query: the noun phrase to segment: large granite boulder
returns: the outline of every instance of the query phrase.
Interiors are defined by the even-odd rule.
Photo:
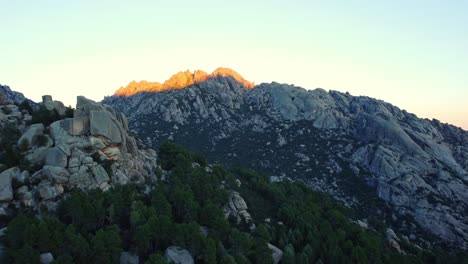
[[[85,135],[90,132],[89,131],[90,121],[88,116],[80,116],[82,117],[68,118],[63,120],[63,126],[66,131],[71,135],[76,136]]]
[[[0,202],[2,202],[9,201],[13,199],[12,179],[21,172],[19,168],[18,167],[14,167],[7,170],[1,173],[0,174]]]
[[[119,144],[123,142],[122,133],[123,129],[111,114],[107,111],[90,111],[90,131],[93,136],[103,136],[110,140],[113,144]]]
[[[61,116],[65,116],[66,112],[66,108],[62,102],[58,101],[54,101],[52,100],[52,96],[48,95],[41,96],[43,101],[42,103],[48,110],[53,111],[55,110]]]
[[[249,212],[247,211],[248,207],[245,201],[240,195],[238,192],[232,191],[229,195],[229,199],[227,204],[224,209],[225,215],[226,218],[233,217],[239,222],[243,220],[244,221],[248,223],[252,223],[252,218]]]
[[[120,264],[138,264],[140,263],[138,255],[133,254],[125,251],[121,253],[120,258]]]
[[[57,183],[63,183],[68,182],[70,175],[69,171],[63,167],[46,165],[44,167],[42,172],[45,177],[51,181]]]
[[[268,248],[272,251],[272,257],[274,264],[278,264],[281,260],[283,256],[283,251],[277,247],[269,243],[267,244]]]
[[[51,137],[52,137],[55,142],[55,144],[69,144],[73,140],[71,134],[65,129],[67,121],[63,120],[59,120],[51,124],[49,128]]]
[[[42,124],[33,124],[27,129],[19,139],[17,143],[18,146],[22,144],[23,142],[27,142],[29,144],[29,148],[30,147],[34,146],[37,142],[38,135],[39,136],[44,134],[44,125]]]
[[[67,157],[66,153],[64,153],[59,147],[55,147],[50,149],[49,149],[46,156],[45,163],[47,165],[62,167],[64,168],[67,167],[68,160]]]
[[[48,152],[50,148],[48,147],[39,147],[33,150],[32,150],[25,155],[25,159],[29,161],[31,164],[35,165],[39,165],[45,162],[46,157]]]
[[[94,176],[94,178],[98,186],[100,186],[104,183],[109,181],[110,179],[107,172],[106,171],[101,165],[98,165],[93,167],[92,166],[91,170]]]
[[[190,253],[185,249],[184,249],[180,247],[172,246],[168,248],[167,248],[165,252],[165,258],[166,258],[168,262],[176,264],[193,264],[194,260]]]
[[[50,263],[54,262],[54,258],[52,254],[53,253],[48,252],[46,253],[42,253],[40,256],[40,263],[43,264],[52,264]]]

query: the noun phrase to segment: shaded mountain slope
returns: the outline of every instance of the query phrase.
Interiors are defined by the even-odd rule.
[[[462,248],[466,247],[468,239],[468,225],[466,217],[468,201],[467,186],[468,132],[453,126],[442,124],[436,120],[423,119],[380,100],[333,91],[328,92],[322,89],[310,90],[278,83],[262,84],[250,90],[232,77],[215,76],[203,82],[190,85],[184,89],[142,93],[127,97],[111,96],[103,101],[128,115],[130,125],[146,143],[156,147],[164,140],[169,139],[200,151],[212,161],[218,161],[233,166],[240,165],[253,167],[270,174],[273,180],[301,181],[316,189],[326,191],[349,206],[361,209],[371,215],[385,215],[401,232],[416,241],[419,237],[416,233],[419,227],[436,237],[432,242],[442,241]],[[381,201],[390,206],[392,210],[386,215]]]

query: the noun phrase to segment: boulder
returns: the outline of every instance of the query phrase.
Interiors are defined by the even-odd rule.
[[[43,174],[51,181],[55,183],[63,183],[68,182],[70,175],[70,174],[64,167],[46,165],[43,169]]]
[[[25,159],[29,161],[32,165],[39,165],[44,163],[48,152],[50,148],[48,147],[39,147],[31,151],[25,155]]]
[[[18,182],[23,183],[30,177],[30,173],[26,170],[24,171],[23,171],[15,176],[15,178]]]
[[[83,117],[89,117],[90,115],[90,111],[107,111],[105,107],[101,104],[95,102],[82,96],[78,96],[77,98],[77,102],[76,109],[74,113],[74,118]]]
[[[20,169],[18,167],[14,167],[7,170],[1,173],[0,174],[0,202],[4,202],[13,200],[13,196],[12,179],[14,178],[20,173]]]
[[[101,165],[98,165],[91,168],[91,172],[93,173],[94,177],[95,180],[98,186],[101,186],[104,182],[108,182],[110,179],[107,172],[106,171]]]
[[[236,209],[239,211],[247,210],[248,209],[247,205],[245,201],[238,193],[234,192],[231,198],[231,200]]]
[[[241,197],[238,192],[231,192],[230,200],[230,204],[229,205],[233,210],[240,211],[246,210],[248,209],[247,204],[244,200],[245,199]]]
[[[44,134],[44,125],[42,124],[34,124],[30,126],[26,131],[19,139],[17,143],[18,147],[24,141],[28,142],[29,146],[30,147],[34,146],[37,142],[37,137]]]
[[[43,104],[47,109],[51,111],[56,110],[59,115],[61,116],[65,116],[66,112],[66,108],[62,102],[58,101],[54,101],[52,100],[52,96],[48,95],[44,95],[42,98],[43,100]]]
[[[117,170],[114,174],[112,178],[112,180],[114,184],[118,184],[123,185],[128,183],[129,182],[129,178],[120,170]]]
[[[103,155],[109,159],[114,160],[118,159],[121,155],[121,153],[120,149],[116,146],[110,146],[105,148],[100,150],[100,151]]]
[[[67,167],[67,161],[68,163],[67,156],[62,150],[61,151],[58,147],[54,147],[54,148],[49,149],[46,156],[45,163],[47,165],[63,167]]]
[[[121,253],[120,258],[120,264],[139,264],[139,258],[138,256],[133,254],[125,251]]]
[[[90,121],[88,116],[80,116],[82,117],[68,118],[63,121],[63,126],[66,131],[71,135],[76,136],[86,135],[90,130]]]
[[[89,156],[85,156],[84,158],[83,156],[82,163],[84,165],[89,165],[93,163],[94,162],[93,158]]]
[[[357,220],[357,224],[362,228],[364,229],[368,229],[369,228],[367,223],[361,220]]]
[[[70,185],[81,189],[85,189],[93,187],[97,187],[95,182],[90,173],[86,170],[82,169],[84,167],[80,167],[80,168],[79,172],[71,174],[69,181]]]
[[[52,199],[58,196],[59,194],[58,190],[52,185],[50,181],[46,180],[44,180],[38,185],[37,190],[39,197],[43,200],[47,200]]]
[[[168,262],[176,264],[193,264],[194,260],[190,253],[187,250],[180,247],[174,246],[170,246],[172,247],[167,248],[165,252],[165,257]]]
[[[224,210],[226,218],[233,217],[237,218],[237,222],[239,222],[243,220],[248,223],[252,222],[252,218],[250,214],[247,210],[248,209],[247,205],[245,201],[239,194],[239,193],[232,191],[229,196],[229,200],[227,205],[225,206]]]
[[[68,163],[68,167],[69,169],[72,168],[80,168],[78,167],[82,164],[80,164],[80,161],[78,157],[74,157],[70,158],[70,159]]]
[[[22,186],[16,190],[16,199],[17,199],[23,204],[26,206],[29,206],[33,205],[33,194],[30,192],[28,187],[26,186]]]
[[[42,102],[45,103],[52,102],[53,100],[51,95],[43,95],[42,98]]]
[[[49,128],[51,137],[52,137],[55,142],[56,145],[63,144],[68,144],[72,137],[68,131],[64,129],[65,124],[64,126],[65,121],[64,120],[60,120],[51,124]]]
[[[386,236],[388,239],[392,239],[398,241],[399,241],[399,239],[395,233],[393,229],[389,228],[387,228],[386,232]]]
[[[112,116],[109,112],[105,111],[90,111],[90,130],[92,135],[95,136],[101,135],[109,139],[113,144],[119,144],[123,142],[122,133],[123,129]]]
[[[272,257],[274,264],[278,264],[281,260],[283,255],[283,251],[278,248],[275,246],[269,243],[267,243],[268,248],[272,251]]]
[[[53,262],[54,261],[54,257],[53,257],[52,253],[48,252],[46,253],[42,253],[40,256],[40,263],[43,264],[49,264]]]
[[[56,146],[58,147],[57,148],[63,152],[67,157],[71,155],[71,150],[69,145],[67,144],[60,144]]]
[[[92,136],[89,138],[92,146],[98,149],[102,149],[109,145],[110,141],[103,137],[94,137]]]

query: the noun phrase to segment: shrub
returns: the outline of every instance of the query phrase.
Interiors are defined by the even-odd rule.
[[[37,140],[37,144],[40,146],[46,146],[49,141],[49,139],[46,135],[42,134],[40,135],[38,135],[36,139]]]
[[[24,138],[20,143],[18,147],[21,152],[26,152],[30,147],[30,141],[29,143],[28,139]]]
[[[40,108],[32,113],[32,123],[34,124],[41,123],[45,125],[43,126],[47,126],[54,122],[58,120],[60,120],[60,116],[56,109],[51,110],[47,109],[44,105],[41,105]]]
[[[4,107],[3,106],[2,110],[4,114],[8,115],[12,113],[12,110],[10,108]]]
[[[22,110],[27,110],[31,115],[34,111],[33,109],[27,100],[25,100],[19,105],[19,109]]]

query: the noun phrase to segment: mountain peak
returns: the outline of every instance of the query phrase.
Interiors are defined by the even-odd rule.
[[[219,67],[210,74],[201,70],[196,70],[192,72],[188,70],[179,72],[173,75],[163,83],[155,82],[149,82],[144,80],[139,82],[133,81],[129,83],[126,87],[122,87],[115,92],[114,96],[126,97],[131,96],[140,92],[160,92],[168,90],[181,89],[194,84],[203,82],[211,78],[219,77],[230,77],[243,84],[244,88],[252,88],[255,86],[253,82],[248,81],[235,71],[229,68]]]

